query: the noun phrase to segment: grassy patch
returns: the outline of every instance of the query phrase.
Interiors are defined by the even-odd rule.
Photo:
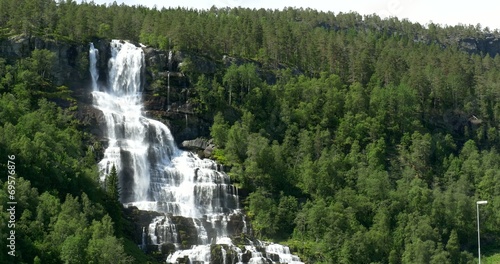
[[[490,243],[490,244],[485,246],[483,250],[483,248],[481,248],[482,255],[481,262],[483,264],[500,264],[500,248],[496,245],[494,243]]]
[[[496,254],[485,256],[482,257],[481,262],[481,263],[488,264],[500,264],[500,253],[496,253]]]

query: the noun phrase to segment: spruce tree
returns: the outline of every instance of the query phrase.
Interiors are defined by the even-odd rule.
[[[115,165],[113,165],[110,174],[108,174],[106,182],[106,191],[111,200],[115,202],[119,202],[120,194],[120,189],[119,184],[118,177]]]
[[[120,202],[120,190],[118,176],[116,168],[114,164],[113,165],[111,171],[107,176],[105,186],[106,184],[106,192],[108,196],[107,209],[108,214],[112,217],[114,223],[114,227],[116,231],[116,234],[120,235],[122,232],[122,211],[121,213],[122,206]]]

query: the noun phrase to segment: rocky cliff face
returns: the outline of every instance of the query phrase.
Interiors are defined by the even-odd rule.
[[[146,67],[145,76],[145,91],[143,99],[146,112],[149,116],[162,121],[168,126],[180,147],[182,141],[196,138],[202,136],[208,136],[209,133],[210,121],[201,116],[196,114],[189,100],[193,95],[189,85],[187,77],[180,71],[180,66],[187,56],[181,52],[166,52],[154,49],[150,47],[145,47],[144,49]],[[214,62],[210,62],[205,59],[194,57],[200,64],[194,64],[198,72],[214,73],[216,66]]]
[[[493,58],[500,53],[500,37],[491,34],[487,34],[486,36],[479,38],[465,38],[459,40],[459,46],[464,50],[470,53],[475,53],[484,55],[488,55]]]
[[[46,49],[55,53],[57,59],[54,66],[52,74],[55,78],[56,85],[64,85],[75,86],[83,80],[87,79],[88,71],[84,71],[88,64],[88,58],[82,57],[86,51],[87,47],[80,44],[61,42],[56,40],[48,39],[42,39],[35,37],[31,37],[23,35],[18,35],[0,41],[0,53],[1,57],[6,58],[8,62],[13,62],[18,59],[30,56],[31,52],[36,49]]]
[[[175,137],[179,145],[182,141],[208,135],[210,123],[194,113],[193,108],[188,102],[192,94],[188,88],[188,79],[179,71],[179,66],[186,57],[182,52],[170,53],[154,49],[150,47],[143,47],[146,65],[144,85],[145,89],[143,98],[146,112],[150,116],[160,120],[168,125]],[[21,58],[30,56],[31,52],[36,49],[46,49],[56,54],[56,60],[53,74],[56,85],[67,85],[78,102],[77,118],[83,123],[83,128],[101,140],[105,138],[103,125],[104,119],[102,114],[92,106],[92,102],[88,55],[89,47],[88,43],[72,43],[20,35],[0,40],[0,57],[6,58],[8,62],[12,63]],[[107,83],[107,63],[110,57],[110,41],[105,39],[93,39],[94,45],[99,51],[98,69],[101,83]],[[215,71],[215,63],[204,61],[199,64],[200,70],[208,72]]]

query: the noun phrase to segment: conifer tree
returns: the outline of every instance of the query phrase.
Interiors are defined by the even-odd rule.
[[[119,181],[117,171],[114,163],[110,172],[107,176],[105,186],[106,184],[106,192],[108,196],[107,209],[108,214],[112,217],[114,224],[114,228],[117,234],[121,234],[122,230],[122,211],[121,213],[122,206],[120,202],[120,194],[121,190],[119,186]]]
[[[111,200],[115,202],[118,202],[120,197],[120,190],[118,177],[115,165],[113,164],[110,174],[107,176],[106,183],[106,191]]]

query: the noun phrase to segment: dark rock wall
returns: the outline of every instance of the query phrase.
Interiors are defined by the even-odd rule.
[[[150,117],[160,120],[169,127],[179,145],[182,141],[196,138],[200,136],[208,136],[209,132],[210,122],[195,114],[192,107],[188,102],[192,94],[188,88],[188,79],[179,71],[179,66],[187,56],[180,52],[172,53],[170,61],[168,52],[157,50],[146,46],[144,50],[146,67],[144,71],[145,75],[144,82],[144,101],[146,114]],[[101,112],[92,107],[92,101],[88,54],[89,48],[89,43],[72,43],[49,39],[43,39],[31,36],[18,35],[0,41],[0,57],[7,59],[10,64],[21,58],[30,56],[31,52],[36,49],[46,49],[56,53],[56,61],[52,72],[53,80],[56,85],[65,85],[69,87],[78,103],[78,109],[76,115],[83,125],[83,129],[94,135],[101,141],[105,141],[105,129],[103,125],[104,119]],[[111,55],[110,46],[110,41],[106,39],[93,39],[94,46],[99,50],[98,70],[99,74],[98,84],[104,85],[107,83],[108,61]],[[215,63],[194,57],[193,61],[200,62],[200,69],[207,72],[215,72]],[[151,84],[155,84],[154,90]]]
[[[143,98],[144,108],[149,117],[162,121],[169,127],[178,145],[183,141],[209,135],[210,121],[194,112],[193,106],[189,103],[189,99],[194,95],[188,87],[188,78],[179,70],[179,65],[186,59],[186,55],[181,52],[176,52],[172,53],[169,60],[169,53],[148,47],[144,49],[146,67],[145,72],[145,90]],[[193,56],[191,59],[199,72],[214,73],[216,66],[214,62],[208,62],[204,59]]]
[[[0,56],[7,59],[8,62],[12,63],[16,60],[21,58],[30,56],[32,51],[36,49],[46,49],[56,54],[56,61],[51,74],[54,78],[55,85],[66,85],[71,87],[80,86],[84,86],[88,80],[88,57],[83,57],[86,52],[88,55],[88,45],[64,42],[50,39],[43,39],[35,37],[30,37],[23,35],[18,35],[0,41]]]
[[[493,58],[500,53],[500,38],[492,35],[489,35],[483,38],[466,38],[459,40],[459,44],[460,48],[470,53],[475,53],[484,55],[488,55]]]

